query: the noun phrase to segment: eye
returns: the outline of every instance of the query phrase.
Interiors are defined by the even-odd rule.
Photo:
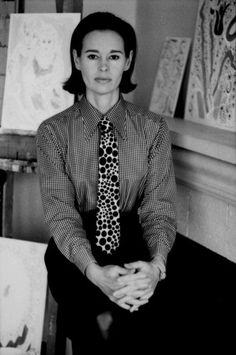
[[[115,61],[120,59],[120,56],[117,54],[113,54],[111,55],[110,55],[109,59],[114,60],[115,60]]]
[[[98,59],[98,55],[94,54],[89,54],[87,57],[88,59],[93,60]]]

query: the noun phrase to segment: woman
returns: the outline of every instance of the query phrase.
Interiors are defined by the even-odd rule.
[[[72,66],[72,73],[63,88],[74,94],[77,100],[72,107],[46,120],[40,125],[37,135],[37,151],[42,198],[46,219],[51,235],[45,258],[48,273],[49,285],[61,311],[66,334],[72,339],[73,350],[74,354],[84,350],[89,353],[91,345],[98,351],[108,348],[108,354],[119,350],[120,338],[126,343],[126,349],[139,351],[141,344],[148,350],[150,336],[153,331],[151,320],[157,317],[156,310],[158,306],[159,323],[162,323],[160,316],[161,279],[165,278],[167,256],[173,245],[176,231],[175,202],[175,183],[171,153],[171,146],[167,126],[163,118],[125,101],[121,94],[131,92],[137,86],[131,82],[136,56],[136,35],[131,25],[111,13],[98,13],[87,15],[77,26],[72,36],[70,50]],[[109,312],[111,323],[108,340],[104,341],[98,326],[98,317]],[[99,148],[100,141],[105,134],[102,130],[104,120],[111,122],[112,128],[108,135],[112,141],[108,149]],[[100,174],[105,180],[108,166],[112,164],[113,198],[111,203],[106,182],[100,183]],[[106,217],[100,210],[107,200],[115,211],[113,215]],[[99,224],[109,226],[105,239],[106,232],[99,230]],[[100,157],[101,152],[113,150],[108,157]],[[104,201],[98,203],[102,194]],[[116,242],[111,241],[115,233]],[[103,171],[99,170],[104,162]],[[119,169],[115,178],[115,169]],[[118,200],[118,209],[114,206]]]

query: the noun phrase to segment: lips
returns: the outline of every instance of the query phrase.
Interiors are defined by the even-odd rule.
[[[105,84],[111,82],[111,79],[109,78],[104,78],[98,77],[94,79],[96,80],[95,81],[101,84]]]

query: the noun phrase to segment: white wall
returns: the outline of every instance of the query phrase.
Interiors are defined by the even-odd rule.
[[[83,16],[85,16],[92,12],[101,11],[108,11],[113,13],[121,17],[129,22],[135,27],[136,19],[136,5],[137,1],[135,0],[84,0],[83,5]]]
[[[136,74],[138,86],[134,95],[134,102],[148,107],[156,74],[163,42],[166,36],[189,37],[193,39],[198,6],[199,0],[137,0],[137,17],[136,22],[137,34],[139,42],[139,52],[136,70]]]

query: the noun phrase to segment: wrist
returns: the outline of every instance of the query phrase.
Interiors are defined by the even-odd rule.
[[[96,262],[93,262],[89,263],[85,270],[85,275],[90,281],[94,282],[94,278],[96,274],[100,267]]]
[[[159,270],[160,276],[160,280],[164,280],[166,277],[166,265],[165,260],[162,256],[158,255],[159,256],[154,257],[151,262],[154,267]]]

